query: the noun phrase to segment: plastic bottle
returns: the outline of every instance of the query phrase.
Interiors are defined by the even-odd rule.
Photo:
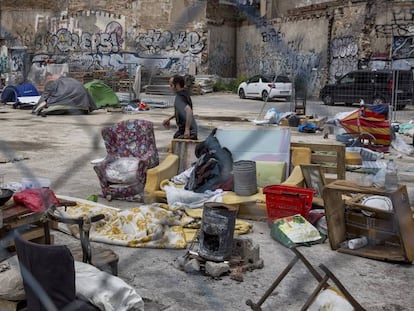
[[[389,159],[389,160],[386,167],[385,178],[384,188],[387,190],[391,190],[392,191],[397,189],[398,187],[398,173],[396,165],[393,159]]]
[[[356,249],[361,248],[367,245],[368,244],[368,240],[367,237],[363,236],[362,237],[353,239],[348,241],[348,248],[351,249]]]

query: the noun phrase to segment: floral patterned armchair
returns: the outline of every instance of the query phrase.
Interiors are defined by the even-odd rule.
[[[103,195],[109,200],[115,199],[119,199],[131,201],[141,201],[146,180],[146,170],[159,165],[159,157],[156,145],[153,123],[146,120],[135,119],[122,121],[102,130],[102,137],[107,151],[107,155],[103,161],[93,167],[98,176]],[[117,170],[121,172],[116,176],[121,177],[117,179],[115,175]],[[129,177],[124,177],[127,169]]]

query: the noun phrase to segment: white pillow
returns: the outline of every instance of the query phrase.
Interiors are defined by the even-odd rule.
[[[136,290],[120,278],[103,271],[89,264],[77,261],[75,261],[76,285],[76,296],[84,300],[89,301],[102,310],[109,311],[144,310],[144,303],[141,296],[136,291]]]
[[[127,184],[132,183],[136,181],[136,176],[139,162],[139,158],[127,157],[121,157],[108,164],[106,171],[106,176],[108,181],[112,183],[116,183]]]

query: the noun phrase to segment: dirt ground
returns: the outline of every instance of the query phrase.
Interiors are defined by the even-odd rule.
[[[99,183],[90,161],[105,156],[105,150],[100,134],[102,128],[122,120],[133,118],[144,118],[154,122],[156,138],[161,157],[166,154],[173,131],[162,128],[162,120],[172,113],[172,108],[157,109],[131,114],[100,110],[86,116],[35,116],[25,110],[15,110],[3,104],[0,108],[0,143],[1,157],[0,170],[5,182],[17,182],[26,177],[43,177],[51,180],[51,188],[58,194],[81,198],[100,193]],[[293,257],[293,253],[270,237],[270,230],[266,223],[251,221],[254,229],[247,237],[260,247],[260,255],[264,262],[264,268],[245,272],[243,282],[238,282],[226,276],[216,279],[200,274],[189,274],[175,268],[174,260],[184,254],[185,250],[134,248],[110,246],[119,256],[119,276],[134,287],[146,302],[146,310],[203,310],[222,311],[251,310],[245,303],[248,298],[256,303]],[[322,263],[330,269],[356,299],[361,304],[368,310],[414,310],[414,296],[412,292],[414,269],[411,264],[396,264],[343,254],[331,250],[329,242],[309,247],[301,247],[300,251],[316,268]],[[262,305],[262,310],[299,310],[318,283],[300,261]],[[230,109],[219,114],[205,105],[200,114],[221,117],[199,118],[200,138],[206,137],[213,127],[255,127],[251,122],[224,119],[223,115],[232,116]],[[292,140],[318,141],[331,142],[322,138],[322,133],[304,136],[292,130]],[[413,180],[410,173],[414,160],[408,157],[402,157],[406,173],[399,180],[409,183]],[[99,197],[99,203],[124,208],[136,206],[137,202],[109,201]],[[76,239],[54,230],[55,243],[73,243]],[[237,116],[250,115],[248,109]],[[208,95],[204,95],[202,99],[208,102]]]

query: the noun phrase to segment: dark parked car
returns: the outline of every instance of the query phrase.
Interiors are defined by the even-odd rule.
[[[402,109],[408,104],[413,104],[413,74],[411,70],[359,70],[347,73],[336,81],[336,83],[325,85],[320,92],[320,99],[327,105],[333,105],[337,102],[343,102],[347,105],[351,105],[355,103],[360,103],[362,98],[366,104],[390,103],[395,102],[397,105],[397,109]]]

